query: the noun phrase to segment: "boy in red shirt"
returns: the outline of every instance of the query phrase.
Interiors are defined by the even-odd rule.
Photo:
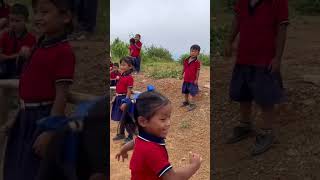
[[[229,143],[235,143],[249,136],[253,131],[251,119],[251,110],[253,101],[260,106],[262,111],[263,125],[260,132],[256,135],[256,140],[252,155],[258,155],[268,150],[273,143],[275,138],[273,133],[272,126],[276,116],[274,105],[280,103],[283,98],[282,78],[280,74],[281,60],[285,44],[288,21],[288,0],[239,0],[235,7],[235,11],[236,15],[233,22],[231,34],[225,50],[226,56],[231,56],[231,49],[233,41],[238,34],[240,35],[236,64],[234,68],[230,88],[230,95],[231,99],[240,103],[240,113],[241,115],[240,124],[234,128],[234,135],[230,138]]]
[[[36,38],[32,34],[27,31],[26,24],[28,20],[29,13],[27,8],[23,5],[19,4],[12,5],[9,21],[10,21],[9,30],[1,35],[0,40],[0,78],[14,78],[20,75],[22,64],[25,59],[29,58],[31,51],[31,49],[35,46],[36,42]]]
[[[184,81],[182,87],[182,93],[185,94],[185,101],[183,102],[181,107],[183,107],[187,106],[189,111],[196,109],[196,105],[193,101],[193,97],[197,95],[199,90],[198,85],[198,81],[200,70],[200,68],[201,64],[199,58],[198,60],[198,56],[200,52],[200,46],[198,45],[192,45],[190,49],[190,56],[183,61],[183,75]]]

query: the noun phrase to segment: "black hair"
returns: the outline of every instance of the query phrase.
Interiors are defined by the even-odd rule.
[[[13,5],[10,10],[10,14],[19,15],[20,15],[24,16],[26,20],[27,20],[29,16],[29,12],[27,7],[24,5],[17,3]]]
[[[73,17],[75,7],[74,3],[75,4],[74,0],[47,0],[54,4],[56,8],[61,12],[59,13],[66,13],[70,12]],[[66,33],[72,33],[72,32],[74,29],[73,21],[71,19],[71,22],[66,25]],[[35,8],[39,0],[32,0],[32,7]]]
[[[119,63],[114,63],[113,66],[119,67]]]
[[[134,44],[135,43],[135,39],[133,38],[130,39],[130,44]]]
[[[136,128],[137,126],[139,131],[143,130],[141,126],[139,125],[138,120],[139,117],[143,117],[148,120],[150,120],[155,114],[159,109],[169,104],[170,104],[170,100],[166,97],[161,94],[161,93],[154,91],[147,91],[140,94],[135,103],[133,103],[134,109],[133,107],[134,111],[132,115],[123,116],[127,118],[124,121],[126,128],[131,132],[136,132]],[[130,112],[124,112],[128,114]]]
[[[200,46],[196,44],[195,44],[191,46],[190,49],[191,50],[195,50],[200,51]]]

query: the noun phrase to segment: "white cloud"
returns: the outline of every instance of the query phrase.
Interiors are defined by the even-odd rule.
[[[146,45],[152,45],[161,46],[168,49],[174,55],[178,56],[189,51],[189,47],[193,44],[199,44],[206,53],[209,53],[210,45],[210,0],[132,0],[111,0],[111,20],[111,30],[110,35],[112,40],[117,37],[128,42],[130,33],[133,34],[140,33],[142,36],[142,42]]]

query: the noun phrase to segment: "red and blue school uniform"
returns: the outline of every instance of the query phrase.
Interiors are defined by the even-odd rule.
[[[28,32],[26,30],[19,36],[18,36],[12,31],[5,32],[1,35],[0,40],[0,52],[5,55],[9,56],[11,55],[18,54],[22,47],[27,47],[31,49],[33,49],[36,44],[36,37],[32,34]],[[7,59],[4,61],[0,63],[0,71],[1,76],[0,78],[13,78],[18,77],[20,76],[23,64],[26,60],[24,57],[19,57],[16,59]]]
[[[120,121],[122,117],[123,112],[122,111],[120,108],[123,102],[122,101],[126,98],[128,90],[128,88],[133,88],[134,79],[133,78],[130,73],[125,72],[127,73],[122,73],[116,85],[116,97],[113,104],[112,108],[111,119],[115,121]]]
[[[121,75],[122,74],[118,71],[112,71],[114,70],[110,71],[110,86],[116,86],[118,79],[117,81],[117,77],[120,77]]]
[[[40,119],[50,116],[51,109],[56,95],[55,83],[64,82],[72,83],[73,79],[75,64],[75,56],[66,36],[66,35],[52,39],[47,39],[41,38],[38,43],[30,58],[26,64],[23,70],[19,84],[20,109],[12,129],[9,134],[5,157],[4,172],[4,180],[16,180],[20,179],[29,180],[34,180],[39,168],[40,159],[34,152],[32,146],[41,132],[38,128],[37,124]]]
[[[239,26],[239,34],[240,36],[236,64],[234,69],[230,87],[230,96],[233,101],[250,101],[255,100],[257,104],[264,105],[270,105],[279,103],[283,95],[281,85],[282,82],[280,72],[271,74],[268,68],[276,54],[276,41],[279,25],[284,24],[288,24],[288,0],[261,0],[253,6],[250,2],[250,0],[242,0],[237,2],[235,9],[236,16]]]
[[[142,45],[143,44],[139,41],[137,42],[129,47],[131,54],[132,57],[134,57],[134,67],[137,72],[140,72],[141,60],[141,56],[140,56]]]
[[[188,60],[192,57],[188,57],[183,61],[183,65],[184,81],[182,87],[182,93],[185,94],[189,94],[193,96],[194,96],[198,93],[199,89],[198,90],[198,85],[194,83],[196,81],[197,77],[197,72],[201,70],[200,69],[201,64],[199,59],[197,58],[193,59],[190,61]]]
[[[143,131],[139,131],[139,136],[135,139],[134,148],[132,156],[130,163],[131,176],[131,180],[161,180],[161,177],[170,170],[173,169],[169,161],[168,153],[167,152],[164,139],[150,134]]]

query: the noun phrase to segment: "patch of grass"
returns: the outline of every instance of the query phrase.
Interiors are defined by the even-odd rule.
[[[299,14],[304,15],[311,15],[315,16],[316,15],[320,15],[320,0],[295,0],[297,1],[293,1],[292,6],[293,4],[294,8]]]
[[[142,67],[144,73],[145,72],[147,76],[156,79],[171,78],[182,79],[182,65],[176,62],[149,62],[143,63]]]

